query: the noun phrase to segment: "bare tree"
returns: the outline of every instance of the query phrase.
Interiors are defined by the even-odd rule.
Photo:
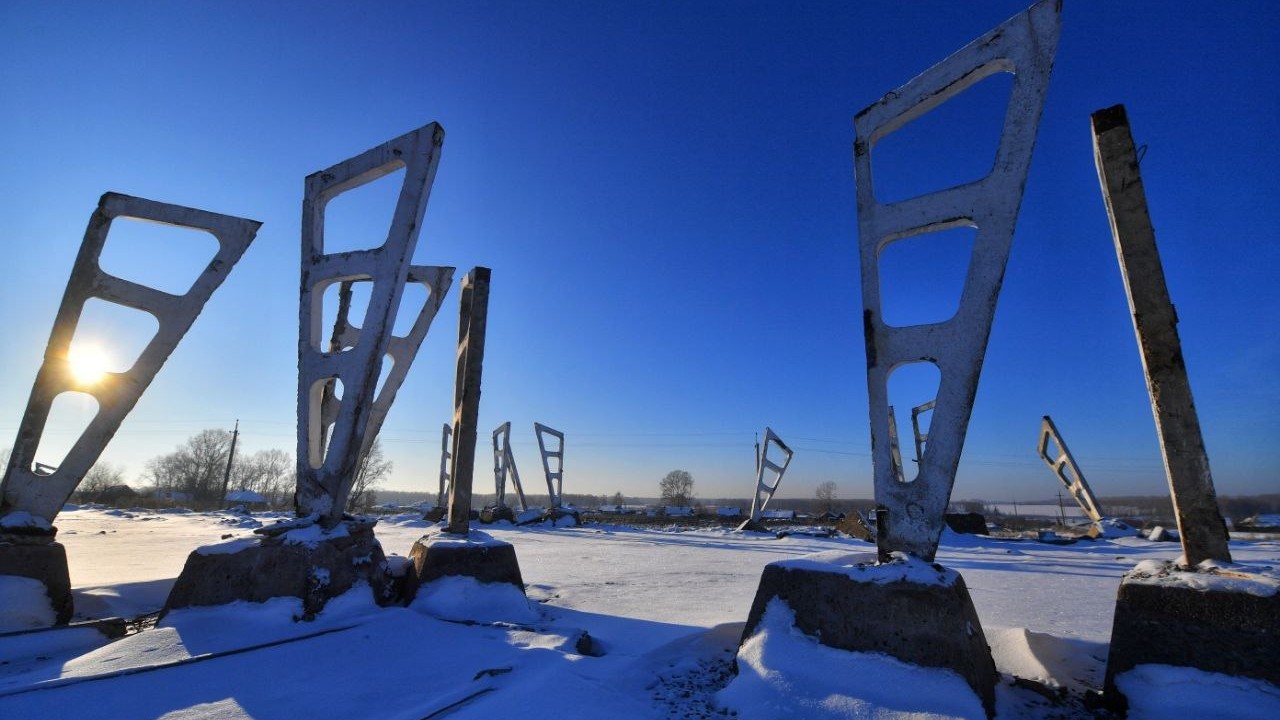
[[[123,474],[123,469],[107,463],[99,462],[94,465],[85,475],[77,489],[82,498],[92,498],[100,494],[104,491],[114,486],[124,485]]]
[[[231,487],[238,490],[245,490],[261,494],[271,507],[281,507],[291,503],[296,475],[292,454],[282,450],[274,448],[260,451],[239,459],[233,467]]]
[[[172,453],[154,458],[147,463],[146,473],[157,489],[182,492],[199,501],[221,501],[217,496],[221,489],[221,483],[230,447],[232,432],[219,429],[206,429],[189,439]]]
[[[349,511],[367,512],[378,501],[375,488],[389,476],[393,468],[393,462],[385,458],[379,439],[375,438],[368,453],[361,459],[347,505]]]
[[[665,505],[682,507],[690,505],[694,497],[693,492],[694,480],[689,472],[682,470],[672,470],[660,482],[660,494]]]
[[[825,481],[817,486],[815,492],[815,496],[818,502],[819,510],[823,512],[832,512],[835,508],[835,501],[837,497],[837,484],[833,481]]]
[[[625,498],[620,491],[614,493],[612,500],[612,504],[620,507],[625,505]]]

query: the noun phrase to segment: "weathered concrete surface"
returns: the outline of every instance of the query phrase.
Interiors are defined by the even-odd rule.
[[[411,266],[445,134],[439,124],[431,123],[305,178],[302,222],[298,358],[298,432],[296,509],[299,516],[317,516],[327,528],[340,523],[360,459],[388,406],[399,380],[389,377],[382,398],[375,395],[385,356],[398,353],[392,373],[403,373],[443,296],[441,283],[452,269]],[[372,238],[369,249],[332,253],[325,249],[325,210],[330,201],[345,192],[374,181],[403,167],[405,176],[386,238]],[[334,353],[324,346],[323,303],[326,287],[350,281],[369,281],[371,286],[367,309],[358,333],[346,335],[337,344],[347,350]],[[407,281],[423,282],[431,295],[408,338],[394,338],[393,328]],[[326,414],[324,399],[337,380],[343,387],[341,402]]]
[[[214,291],[221,285],[256,235],[261,222],[110,192],[102,196],[89,222],[62,299],[40,367],[0,487],[0,515],[21,510],[52,522],[64,505],[195,320]],[[174,295],[110,275],[101,269],[99,259],[115,218],[131,218],[208,232],[218,241],[218,251],[184,294]],[[68,357],[85,303],[92,298],[150,313],[158,322],[157,331],[129,370],[89,383],[77,378]],[[47,475],[35,470],[36,455],[54,399],[68,390],[92,395],[99,409],[59,466]]]
[[[997,27],[859,113],[854,120],[856,135],[854,153],[872,451],[876,501],[892,511],[877,541],[884,552],[905,551],[926,559],[934,558],[970,418],[997,301],[1009,253],[1059,35],[1061,2],[1045,0]],[[872,153],[877,142],[989,76],[1003,71],[1015,74],[1001,138],[990,174],[974,182],[891,203],[881,203],[874,195]],[[882,312],[879,261],[883,250],[898,240],[957,227],[976,227],[972,259],[955,316],[941,323],[900,327],[887,325]],[[920,360],[937,364],[940,381],[917,479],[903,483],[894,462],[888,382],[895,369]]]
[[[1220,512],[1177,329],[1178,316],[1169,295],[1149,213],[1133,140],[1123,104],[1092,113],[1095,159],[1143,365],[1186,562],[1193,566],[1207,559],[1230,562],[1227,529]]]
[[[474,532],[480,539],[458,536],[445,532],[426,535],[415,542],[409,554],[411,566],[406,582],[405,601],[411,601],[420,586],[442,577],[453,576],[471,577],[482,583],[510,583],[524,592],[524,585],[514,545]]]
[[[1114,683],[1117,676],[1141,664],[1156,664],[1192,667],[1205,671],[1260,679],[1280,686],[1280,593],[1248,592],[1239,581],[1248,577],[1226,570],[1219,574],[1168,567],[1160,573],[1145,573],[1141,567],[1125,575],[1118,592],[1105,679],[1105,696],[1110,706],[1123,709],[1126,702]],[[1179,583],[1179,576],[1192,582]]]
[[[917,566],[904,573],[902,560],[878,565],[875,553],[849,554],[834,552],[766,565],[741,640],[751,638],[770,600],[776,597],[785,601],[795,613],[796,627],[828,647],[861,652],[880,652],[917,665],[946,668],[959,673],[980,697],[990,717],[995,711],[995,688],[998,677],[981,625],[962,577],[956,572],[910,559]],[[921,568],[936,568],[936,573],[920,573]]]
[[[65,549],[61,544],[53,540],[53,534],[41,535],[0,533],[0,574],[30,578],[40,581],[44,586],[55,614],[55,623],[61,625],[70,623],[74,608]]]
[[[448,529],[450,533],[466,537],[471,517],[475,451],[487,323],[487,313],[491,275],[490,268],[476,266],[466,275],[461,286],[460,311],[454,403],[451,484],[448,508]]]
[[[286,534],[266,537],[235,552],[202,554],[200,550],[191,553],[166,602],[164,611],[193,606],[221,605],[239,600],[263,602],[274,597],[297,597],[303,601],[303,619],[311,619],[329,600],[346,592],[361,581],[367,583],[376,602],[386,604],[390,599],[390,580],[387,575],[385,555],[374,534],[372,521],[344,521],[327,533],[305,540]]]

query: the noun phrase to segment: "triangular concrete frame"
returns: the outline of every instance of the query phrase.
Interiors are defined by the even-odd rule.
[[[384,357],[394,349],[392,329],[411,270],[412,259],[438,163],[445,132],[437,123],[431,123],[306,178],[303,206],[299,352],[297,486],[295,505],[299,516],[317,515],[326,527],[340,522],[361,456],[381,421],[374,396]],[[328,254],[324,250],[325,206],[338,195],[403,168],[406,172],[385,243],[365,250]],[[358,337],[346,351],[324,352],[323,293],[330,284],[360,280],[372,282],[368,310]],[[335,378],[343,383],[344,394],[330,424],[326,424],[323,410],[325,390]],[[389,376],[381,409],[383,417],[395,393]],[[442,300],[443,292],[433,293],[427,304]],[[408,362],[396,362],[396,371],[407,372]]]
[[[69,280],[19,430],[4,477],[0,513],[24,511],[51,523],[99,456],[209,300],[254,239],[261,222],[110,192],[101,196],[97,209],[92,214]],[[119,216],[209,232],[218,242],[219,250],[185,293],[177,296],[103,272],[99,262],[113,220]],[[147,312],[158,320],[158,330],[128,371],[111,373],[93,385],[80,382],[71,374],[67,356],[86,301],[94,298]],[[50,475],[37,474],[32,466],[55,397],[68,390],[90,394],[98,403],[100,409],[70,449],[64,461]]]
[[[859,113],[855,119],[856,138],[854,151],[870,414],[876,499],[887,511],[878,540],[882,552],[905,551],[931,561],[935,554],[960,457],[1029,166],[1059,34],[1060,0],[1044,0],[995,28]],[[884,205],[874,197],[871,153],[877,141],[998,71],[1016,75],[992,172],[975,182]],[[977,227],[977,235],[958,310],[950,320],[926,325],[890,327],[882,319],[878,258],[888,244],[906,237],[961,226]],[[935,362],[942,376],[918,478],[912,482],[899,481],[891,455],[887,378],[898,366],[917,361]]]

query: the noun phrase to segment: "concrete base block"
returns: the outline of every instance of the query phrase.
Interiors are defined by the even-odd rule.
[[[385,555],[373,532],[373,522],[352,520],[342,522],[326,533],[304,521],[259,529],[267,537],[236,540],[200,548],[191,553],[166,602],[164,612],[178,608],[224,604],[239,600],[263,602],[274,597],[297,597],[303,601],[303,619],[312,619],[329,600],[346,592],[360,581],[368,583],[376,601],[385,605],[390,599],[390,580],[387,574]]]
[[[55,614],[55,624],[63,625],[70,622],[74,608],[65,549],[61,544],[53,540],[53,535],[34,535],[30,534],[14,535],[0,532],[0,575],[8,575],[35,579],[43,584]]]
[[[504,506],[493,506],[482,509],[479,518],[480,522],[488,524],[496,522],[505,521],[514,523],[515,519],[515,513],[510,507]]]
[[[1254,678],[1280,685],[1280,664],[1276,660],[1276,649],[1280,647],[1280,595],[1278,578],[1253,574],[1233,567],[1179,569],[1175,564],[1146,561],[1125,575],[1118,592],[1103,692],[1110,707],[1122,709],[1128,704],[1114,684],[1117,676],[1142,664],[1159,664],[1190,667],[1209,672]]]
[[[480,531],[471,530],[467,536],[453,535],[440,529],[426,534],[414,543],[409,555],[411,566],[406,579],[405,601],[411,601],[421,585],[445,576],[467,576],[484,583],[510,583],[524,592],[524,585],[514,547],[509,543],[495,539]]]
[[[770,600],[776,597],[786,602],[794,612],[796,627],[826,646],[852,651],[885,653],[908,663],[954,670],[966,680],[981,700],[989,716],[994,715],[998,676],[976,612],[962,578],[954,571],[897,553],[891,562],[878,563],[876,554],[833,551],[770,563],[765,567],[741,640],[751,638]]]

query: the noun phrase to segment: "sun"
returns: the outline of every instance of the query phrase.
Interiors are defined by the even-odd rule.
[[[110,366],[110,357],[101,347],[94,345],[78,345],[71,348],[68,354],[68,359],[71,373],[78,383],[86,385],[94,385],[101,381],[106,375]]]

